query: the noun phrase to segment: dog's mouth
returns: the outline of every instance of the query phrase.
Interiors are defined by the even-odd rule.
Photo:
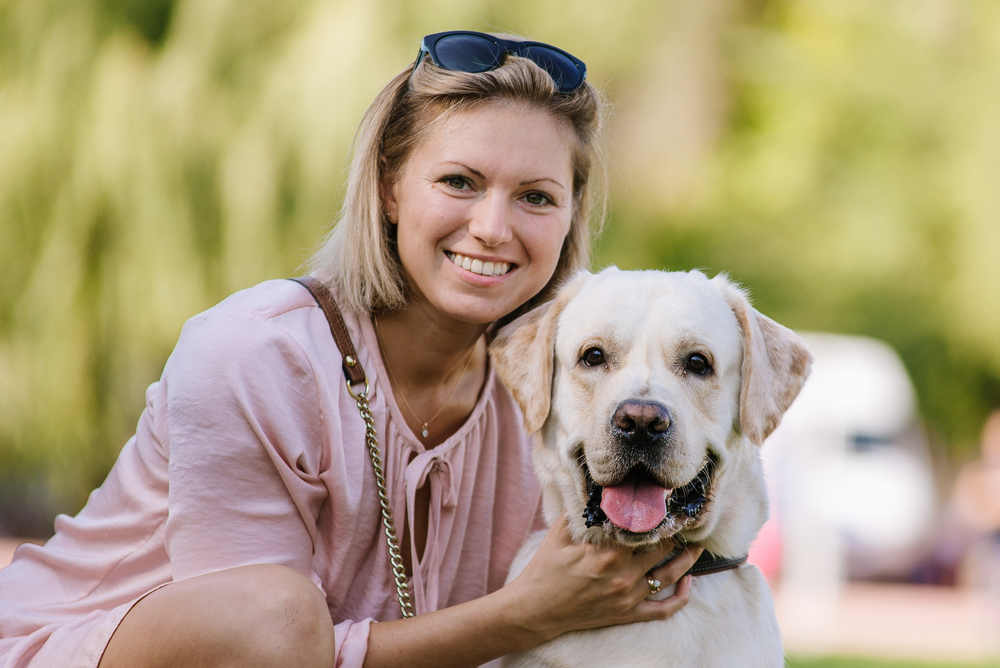
[[[718,466],[718,457],[710,450],[702,467],[690,481],[681,487],[668,488],[641,466],[635,468],[616,484],[603,486],[596,483],[591,476],[585,460],[582,465],[586,481],[588,499],[583,515],[587,527],[598,526],[608,523],[625,533],[638,536],[651,534],[670,522],[673,533],[696,524],[703,514],[711,499],[712,486]]]

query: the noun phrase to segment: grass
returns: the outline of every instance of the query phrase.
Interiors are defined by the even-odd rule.
[[[960,662],[944,661],[917,661],[910,659],[887,659],[851,656],[831,656],[809,657],[793,656],[788,658],[786,665],[790,668],[1000,668],[1000,659],[991,661]]]

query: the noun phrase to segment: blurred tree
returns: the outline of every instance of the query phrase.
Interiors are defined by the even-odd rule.
[[[598,264],[725,270],[751,288],[761,308],[795,327],[872,334],[895,344],[916,379],[925,417],[958,456],[976,435],[988,408],[1000,405],[1000,320],[997,197],[992,181],[1000,145],[998,82],[1000,75],[1000,6],[987,0],[856,3],[745,0],[581,2],[560,6],[520,0],[461,3],[384,0],[377,3],[125,0],[8,0],[0,3],[0,258],[5,277],[0,286],[0,532],[46,534],[53,510],[74,511],[106,472],[142,410],[143,388],[157,378],[184,320],[235,290],[268,278],[295,274],[338,212],[353,131],[365,107],[386,80],[412,62],[421,34],[463,26],[525,34],[558,44],[587,60],[591,79],[614,101],[607,149],[612,180],[612,220],[598,248]]]
[[[666,163],[634,156],[672,150],[673,138],[692,123],[663,133],[667,143],[645,131],[615,154],[613,187],[614,219],[600,247],[599,259],[634,266],[704,267],[713,271],[725,270],[752,288],[759,306],[795,327],[872,335],[887,340],[899,350],[916,381],[924,415],[940,439],[959,456],[974,443],[987,410],[1000,404],[1000,262],[1000,229],[995,220],[1000,197],[990,184],[1000,149],[995,119],[1000,111],[997,49],[998,7],[990,2],[954,3],[932,0],[919,3],[751,2],[711,29],[706,41],[720,44],[724,68],[701,67],[702,79],[715,70],[722,80],[695,88],[680,87],[685,100],[661,100],[670,92],[616,99],[629,116],[672,124],[658,109],[703,108],[698,126],[719,128],[684,166],[685,172],[655,168]],[[648,69],[667,72],[670,63],[653,62]],[[656,192],[651,184],[659,177],[666,183]]]
[[[146,39],[151,45],[158,46],[164,41],[170,24],[171,17],[175,4],[174,0],[106,0],[103,4],[105,13],[112,29],[130,26]]]

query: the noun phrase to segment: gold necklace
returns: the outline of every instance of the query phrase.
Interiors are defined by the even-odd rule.
[[[449,393],[436,412],[428,420],[422,420],[416,413],[409,404],[404,393],[402,391],[402,387],[395,382],[388,364],[383,353],[383,365],[385,368],[391,385],[400,389],[397,395],[402,401],[403,405],[410,416],[415,418],[417,422],[421,423],[419,434],[422,439],[427,439],[430,433],[429,426],[440,414],[450,401],[461,382],[461,378],[465,375],[471,365],[472,360],[475,355],[474,347],[465,361],[458,380],[454,385]],[[376,334],[378,340],[380,332],[377,318],[373,315],[372,317]]]

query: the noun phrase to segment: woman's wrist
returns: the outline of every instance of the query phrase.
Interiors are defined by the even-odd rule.
[[[489,596],[498,598],[500,612],[498,620],[508,634],[517,644],[517,649],[512,651],[525,651],[550,641],[561,635],[562,631],[557,628],[552,617],[546,615],[538,609],[536,598],[530,591],[526,591],[523,583],[515,580]]]
[[[559,634],[547,628],[533,612],[531,601],[521,595],[520,586],[514,582],[487,596],[497,607],[497,622],[503,634],[510,639],[513,646],[512,651],[526,651],[555,638]]]
[[[477,665],[504,655],[531,649],[556,636],[545,631],[531,614],[531,602],[525,599],[519,587],[508,586],[482,597],[450,607],[404,620],[378,623],[372,626],[365,666],[370,667],[400,665],[402,661],[411,666],[460,666]]]

